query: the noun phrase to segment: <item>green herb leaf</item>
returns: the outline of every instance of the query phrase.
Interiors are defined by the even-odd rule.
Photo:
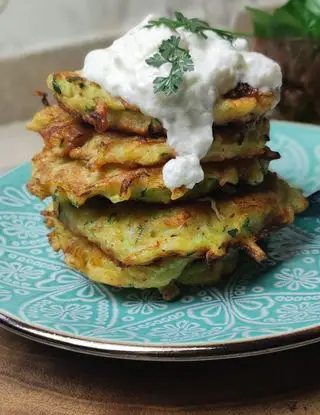
[[[177,76],[159,77],[155,78],[154,83],[154,92],[155,94],[161,92],[165,95],[168,96],[178,91],[179,87],[183,80],[183,77],[179,74],[175,75]]]
[[[145,27],[147,28],[158,27],[162,25],[164,25],[173,30],[174,30],[177,28],[176,23],[175,21],[165,17],[162,17],[157,20],[153,20],[149,21],[147,26]]]
[[[192,59],[189,53],[186,49],[180,48],[179,45],[181,38],[176,36],[172,36],[168,39],[163,41],[160,46],[158,52],[146,60],[147,64],[154,67],[159,68],[165,63],[170,63],[172,66],[169,75],[166,77],[156,77],[153,82],[154,88],[154,93],[158,93],[160,92],[167,96],[177,92],[182,82],[184,73],[189,71],[193,71],[194,67]]]
[[[106,217],[107,222],[109,223],[113,223],[117,215],[117,213],[116,212],[112,212],[109,216]]]
[[[96,105],[94,104],[85,104],[85,105],[84,109],[86,113],[90,113],[94,111],[96,107]]]
[[[137,237],[135,243],[137,243],[142,235],[144,230],[144,225],[140,224],[139,223],[137,230]]]
[[[193,71],[194,69],[194,65],[191,56],[187,50],[182,49],[178,49],[176,53],[174,58],[173,65],[175,66],[174,70],[179,70],[185,72]]]
[[[239,34],[211,27],[208,23],[200,19],[196,18],[192,18],[190,19],[186,17],[180,11],[175,11],[175,19],[171,19],[164,17],[162,17],[156,20],[152,20],[148,22],[147,28],[156,27],[163,25],[175,31],[178,28],[183,28],[187,31],[194,33],[203,38],[207,40],[207,35],[203,32],[208,31],[213,31],[221,37],[227,40],[231,41],[238,36],[243,36],[243,34]]]
[[[194,71],[194,65],[188,50],[178,47],[181,39],[179,36],[172,36],[168,39],[163,41],[159,47],[159,51],[146,60],[147,64],[154,67],[159,68],[165,63],[171,63],[172,67],[170,73],[167,77],[158,77],[154,79],[154,93],[162,93],[167,96],[177,92],[183,81],[184,72]],[[206,22],[197,18],[187,18],[180,11],[175,11],[175,19],[171,19],[164,17],[154,20],[149,21],[145,28],[159,27],[163,25],[173,30],[180,28],[195,34],[204,39],[207,39],[206,31],[210,31],[214,32],[222,38],[231,41],[237,37],[245,35],[230,32],[212,27]]]
[[[257,9],[251,8],[247,8],[250,12],[254,28],[254,34],[259,37],[264,38],[283,38],[287,37],[302,38],[309,38],[320,39],[320,0],[289,0],[285,5],[279,8],[273,13],[267,13]]]
[[[247,9],[250,13],[252,21],[254,28],[254,33],[257,37],[266,38],[272,37],[272,15],[263,11],[256,9],[248,7],[247,8]]]
[[[167,61],[172,62],[175,58],[176,53],[179,51],[179,43],[181,39],[180,37],[175,36],[171,36],[168,40],[164,40],[161,44],[159,48],[159,52],[160,54],[163,58],[165,62]]]
[[[232,238],[236,237],[238,233],[238,229],[235,228],[230,230],[229,229],[228,233]]]
[[[159,53],[155,53],[155,54],[146,60],[146,63],[151,66],[153,66],[157,68],[161,67],[165,62],[166,64],[166,59]]]
[[[53,75],[52,80],[52,86],[55,92],[60,95],[62,92],[59,84],[56,79],[56,77],[57,76]]]

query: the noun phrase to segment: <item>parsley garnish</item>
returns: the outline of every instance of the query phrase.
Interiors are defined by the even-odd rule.
[[[169,63],[172,65],[170,73],[167,77],[156,77],[153,82],[154,86],[154,93],[163,92],[166,96],[176,93],[183,80],[183,76],[184,72],[193,71],[194,67],[192,59],[188,51],[179,47],[180,37],[176,36],[171,36],[168,40],[164,40],[159,47],[159,51],[145,61],[149,65],[158,68],[164,64]]]
[[[204,31],[213,31],[221,37],[227,40],[231,41],[237,37],[237,34],[227,31],[211,27],[208,23],[202,20],[197,18],[193,18],[189,19],[182,14],[181,12],[175,11],[175,19],[171,19],[164,17],[162,17],[156,20],[151,20],[146,27],[149,28],[154,27],[158,27],[164,25],[173,30],[175,30],[178,28],[183,28],[187,31],[194,33],[203,38],[207,40],[207,36]]]
[[[166,63],[171,63],[171,71],[167,77],[156,77],[153,82],[155,94],[161,92],[167,96],[177,92],[183,80],[184,72],[194,71],[194,65],[189,51],[179,46],[181,38],[178,36],[172,36],[168,39],[163,41],[159,47],[159,51],[146,60],[147,64],[154,67],[159,68]],[[147,28],[157,27],[164,25],[173,30],[182,28],[207,40],[208,37],[204,31],[213,31],[224,39],[231,41],[238,36],[237,34],[222,30],[210,27],[208,23],[197,18],[187,19],[181,12],[175,11],[175,19],[171,19],[164,17],[154,20],[149,21]]]

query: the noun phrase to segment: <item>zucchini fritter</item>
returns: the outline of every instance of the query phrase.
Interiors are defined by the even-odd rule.
[[[100,195],[116,203],[131,200],[137,200],[152,203],[162,203],[167,204],[174,200],[195,198],[208,194],[214,189],[230,184],[236,185],[241,181],[254,185],[261,183],[268,168],[269,161],[278,157],[278,153],[274,153],[268,149],[262,157],[257,159],[230,161],[204,164],[205,179],[191,190],[184,187],[179,188],[172,191],[164,185],[162,177],[162,166],[132,169],[116,166],[106,166],[98,170],[92,170],[82,161],[66,159],[55,155],[49,150],[45,150],[33,158],[33,167],[32,178],[28,186],[31,193],[43,199],[59,191],[76,206],[81,206],[90,198]]]
[[[166,137],[143,137],[126,135],[114,132],[96,133],[93,127],[84,124],[80,118],[74,117],[56,105],[44,108],[36,114],[27,127],[31,130],[40,133],[44,139],[46,148],[50,149],[54,154],[87,161],[89,167],[98,168],[107,164],[122,164],[129,167],[144,166],[149,166],[166,163],[170,159],[176,156],[175,151],[166,144]],[[263,154],[265,145],[268,139],[269,121],[265,118],[253,123],[214,127],[214,141],[202,163],[227,160],[237,158],[249,158]]]
[[[164,293],[168,291],[167,287],[174,281],[184,284],[191,285],[201,285],[215,283],[224,275],[232,273],[236,266],[238,257],[236,250],[223,259],[213,261],[208,264],[203,260],[194,261],[191,257],[182,258],[174,257],[165,258],[158,261],[151,265],[143,266],[125,266],[116,261],[109,256],[95,244],[91,243],[84,237],[71,233],[66,226],[61,223],[51,211],[45,211],[44,215],[48,225],[55,228],[49,236],[49,241],[55,251],[60,249],[66,254],[64,256],[66,264],[75,269],[82,272],[97,282],[119,287],[132,287],[141,289],[150,288],[158,288]],[[176,295],[176,289],[172,294]]]
[[[299,190],[292,188],[274,174],[269,173],[263,184],[239,194],[229,197],[223,196],[213,202],[199,201],[166,206],[125,203],[116,206],[100,198],[89,201],[82,207],[77,208],[68,202],[55,198],[54,206],[57,217],[73,234],[83,236],[98,247],[110,257],[124,265],[131,266],[152,264],[160,259],[173,257],[186,258],[199,258],[216,259],[225,256],[231,247],[240,246],[244,248],[258,261],[266,258],[263,252],[254,242],[270,231],[293,222],[295,214],[304,210],[307,206],[307,202]]]
[[[137,107],[131,105],[121,98],[112,96],[97,84],[82,77],[80,72],[60,72],[49,75],[47,82],[48,86],[53,92],[59,103],[70,112],[83,118],[83,120],[93,125],[97,132],[103,132],[111,129],[115,129],[126,132],[130,132],[146,136],[163,133],[163,128],[161,123],[158,119],[142,114]],[[238,97],[230,92],[224,99],[218,101],[213,111],[215,125],[223,125],[232,122],[238,121],[247,122],[253,119],[259,118],[272,109],[278,98],[271,93],[254,90]]]

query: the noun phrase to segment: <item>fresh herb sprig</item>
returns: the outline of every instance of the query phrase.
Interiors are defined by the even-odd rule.
[[[175,19],[171,19],[164,17],[162,17],[156,20],[152,20],[148,22],[147,28],[158,27],[163,25],[173,30],[180,28],[195,34],[205,39],[209,38],[205,33],[206,31],[210,31],[214,32],[224,39],[231,41],[235,39],[238,35],[238,34],[223,30],[211,27],[208,23],[200,19],[196,18],[192,18],[190,19],[184,16],[182,12],[174,11]]]
[[[183,80],[184,73],[189,72],[194,70],[194,65],[190,54],[188,50],[180,47],[180,40],[182,39],[178,36],[172,36],[168,39],[163,41],[159,47],[159,51],[146,60],[147,64],[154,67],[159,68],[166,63],[172,64],[168,77],[156,77],[153,82],[155,94],[160,92],[167,96],[177,92]],[[230,41],[234,40],[239,34],[234,33],[219,29],[213,28],[206,22],[197,18],[187,19],[181,12],[175,11],[175,19],[171,19],[164,17],[154,20],[149,21],[146,27],[149,28],[162,26],[163,25],[175,31],[180,28],[195,34],[204,39],[207,39],[206,31],[212,31],[219,35],[223,39]]]
[[[172,66],[169,75],[166,77],[156,77],[153,82],[154,86],[154,93],[162,92],[167,96],[177,92],[183,80],[184,72],[193,71],[194,67],[192,59],[188,51],[180,47],[179,45],[181,38],[177,36],[171,36],[168,40],[164,40],[159,47],[159,51],[146,60],[147,64],[154,67],[159,68],[166,63],[170,63]]]

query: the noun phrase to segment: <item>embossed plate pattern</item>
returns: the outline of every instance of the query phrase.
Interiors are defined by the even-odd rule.
[[[27,192],[25,185],[31,174],[31,168],[27,163],[0,179],[0,295],[1,321],[4,326],[32,338],[59,346],[85,352],[125,358],[193,360],[236,356],[260,353],[291,347],[319,340],[320,334],[320,192],[310,198],[312,204],[305,214],[297,218],[295,224],[272,235],[264,243],[269,259],[263,266],[255,264],[250,260],[243,262],[233,277],[216,287],[196,288],[185,289],[179,301],[168,303],[162,300],[156,292],[151,290],[142,291],[126,289],[118,289],[93,283],[79,273],[64,266],[61,254],[53,252],[47,241],[47,231],[39,213],[46,206]],[[292,183],[301,186],[308,195],[320,190],[320,128],[299,124],[273,121],[271,147],[282,153],[282,159],[273,163],[273,168]]]

